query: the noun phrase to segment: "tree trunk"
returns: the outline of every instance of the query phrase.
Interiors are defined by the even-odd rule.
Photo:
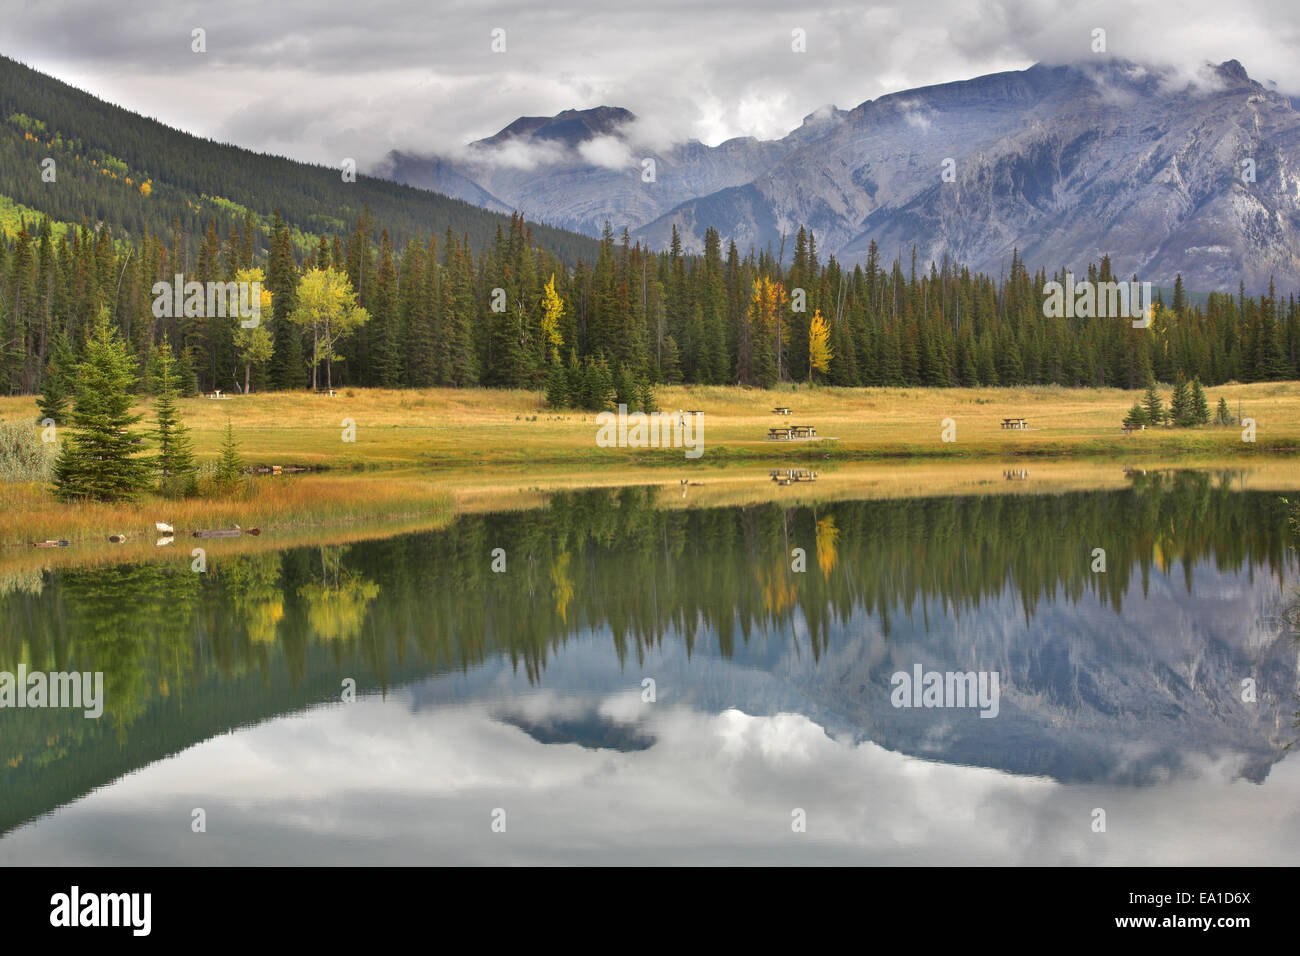
[[[317,372],[319,359],[318,356],[318,329],[313,325],[313,360],[312,383],[313,393],[317,388]]]
[[[332,364],[333,342],[327,319],[326,330],[326,337],[329,344],[326,360],[327,366],[327,390],[332,390]]]

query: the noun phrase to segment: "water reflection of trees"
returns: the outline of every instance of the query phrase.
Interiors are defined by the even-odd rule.
[[[126,728],[154,698],[183,693],[201,677],[267,673],[272,664],[284,666],[296,683],[320,660],[367,671],[384,683],[391,668],[413,651],[432,669],[464,668],[502,652],[533,680],[540,679],[549,655],[570,636],[590,630],[607,634],[620,660],[636,659],[674,633],[692,650],[706,636],[724,656],[757,633],[793,633],[796,617],[815,657],[824,653],[833,622],[874,615],[887,635],[894,620],[936,606],[958,615],[1011,592],[1029,620],[1043,601],[1079,601],[1090,595],[1119,611],[1133,585],[1145,591],[1155,573],[1178,574],[1189,589],[1195,564],[1207,560],[1220,570],[1263,569],[1280,576],[1288,560],[1285,507],[1274,494],[1232,492],[1225,477],[1190,472],[1142,476],[1120,492],[836,502],[798,509],[769,504],[743,508],[660,510],[653,489],[592,490],[556,496],[546,510],[462,517],[446,530],[339,548],[300,548],[277,554],[211,560],[208,574],[195,574],[183,563],[62,571],[13,589],[0,600],[7,628],[0,636],[0,669],[104,670],[109,714],[118,728]],[[491,549],[506,548],[507,571],[491,571]],[[1106,549],[1107,573],[1091,572],[1093,548]],[[793,548],[805,549],[807,571],[791,570]],[[30,745],[47,727],[32,725]]]

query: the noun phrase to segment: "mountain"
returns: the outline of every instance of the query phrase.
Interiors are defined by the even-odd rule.
[[[780,161],[809,138],[812,130],[822,134],[843,114],[835,111],[811,117],[800,130],[777,142],[735,137],[712,148],[693,140],[667,149],[653,149],[639,140],[635,115],[618,108],[600,107],[581,111],[567,110],[553,117],[522,117],[491,137],[471,143],[459,157],[423,157],[393,150],[372,172],[395,181],[445,193],[496,211],[525,210],[527,215],[560,227],[598,236],[608,221],[617,231],[650,223],[692,199],[749,183]],[[645,182],[645,160],[653,160],[654,182]]]
[[[106,222],[116,235],[138,238],[144,229],[171,237],[174,216],[192,241],[201,238],[209,220],[215,220],[220,237],[241,224],[247,210],[265,227],[277,208],[295,231],[300,246],[312,245],[319,234],[348,234],[368,206],[375,221],[388,228],[398,248],[410,238],[440,236],[448,229],[470,237],[472,247],[480,247],[509,224],[506,206],[494,207],[467,184],[464,196],[450,188],[442,195],[366,175],[345,183],[340,169],[296,162],[193,136],[101,100],[0,55],[0,228],[15,231],[18,217],[43,213],[63,223]],[[534,239],[569,260],[595,254],[591,239],[545,225],[531,225]],[[45,158],[55,159],[56,180],[45,183],[41,174]]]
[[[873,239],[889,258],[915,244],[922,262],[949,256],[979,271],[999,274],[1017,249],[1031,268],[1083,268],[1109,253],[1119,272],[1169,286],[1180,272],[1187,288],[1235,291],[1241,279],[1253,292],[1264,289],[1272,275],[1283,285],[1300,285],[1300,118],[1294,101],[1254,80],[1235,59],[1188,74],[1109,59],[1093,64],[1036,67],[891,94],[844,111],[820,111],[780,141],[731,140],[712,148],[693,141],[659,153],[635,152],[635,122],[612,126],[606,107],[589,130],[585,112],[518,122],[443,165],[449,192],[454,173],[502,203],[544,221],[596,235],[606,220],[663,249],[676,225],[687,251],[701,250],[705,228],[713,227],[743,248],[778,246],[801,225],[814,230],[820,251],[850,262],[863,262]],[[397,180],[444,188],[422,172],[437,161],[392,154],[383,172]],[[641,156],[656,158],[656,182],[641,182]],[[539,137],[555,126],[573,130],[561,146]],[[1254,160],[1254,182],[1245,181],[1243,161]],[[455,194],[486,206],[463,186]],[[945,160],[954,175],[942,181]]]

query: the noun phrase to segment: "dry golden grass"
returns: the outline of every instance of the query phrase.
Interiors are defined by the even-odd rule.
[[[656,393],[661,409],[702,408],[705,459],[783,460],[790,457],[1011,457],[1023,455],[1157,455],[1190,452],[1235,455],[1300,451],[1300,382],[1216,386],[1207,390],[1212,409],[1220,396],[1257,422],[1257,443],[1245,444],[1238,428],[1155,429],[1123,436],[1119,424],[1139,393],[1114,389],[1069,389],[1057,387],[953,389],[841,389],[789,387],[768,391],[733,387],[662,387]],[[334,398],[303,393],[265,393],[219,401],[197,398],[180,402],[200,456],[215,457],[228,417],[248,461],[263,464],[301,464],[339,469],[423,465],[571,464],[580,466],[678,462],[681,450],[596,448],[594,413],[550,410],[533,391],[343,389]],[[812,424],[822,441],[779,443],[765,440],[769,425]],[[0,398],[0,419],[35,419],[33,398]],[[940,441],[941,420],[950,417],[957,423],[957,442]],[[1001,418],[1026,416],[1029,431],[1002,431]],[[344,420],[355,422],[355,442],[344,442]],[[794,408],[788,419],[770,413],[777,404]]]
[[[548,410],[536,392],[438,389],[407,391],[342,389],[334,398],[301,393],[268,393],[226,400],[190,399],[180,403],[200,458],[215,458],[227,420],[232,422],[243,456],[252,464],[307,465],[329,472],[253,480],[257,493],[248,500],[166,501],[153,496],[134,504],[62,505],[43,488],[0,484],[0,547],[26,546],[45,537],[101,544],[110,532],[150,537],[155,519],[185,530],[240,524],[285,534],[374,523],[441,520],[449,508],[524,508],[542,504],[548,491],[577,487],[662,484],[667,500],[679,500],[682,477],[702,485],[687,489],[686,502],[741,503],[773,497],[791,501],[830,496],[944,493],[1104,486],[1122,481],[1121,462],[1243,467],[1271,475],[1300,472],[1295,461],[1265,462],[1268,457],[1300,451],[1300,382],[1220,386],[1206,390],[1212,408],[1221,396],[1256,422],[1257,442],[1242,442],[1240,428],[1155,429],[1123,436],[1119,424],[1138,394],[1112,389],[816,389],[789,387],[768,391],[731,387],[665,387],[656,396],[663,410],[703,409],[704,455],[692,462],[678,449],[597,448],[594,413]],[[786,466],[817,468],[823,476],[815,485],[774,486],[766,470]],[[823,441],[767,442],[767,428],[777,424],[814,424]],[[33,398],[0,397],[0,419],[35,421]],[[1031,468],[1029,482],[1007,482],[1001,465]],[[1001,418],[1027,417],[1029,431],[1003,431]],[[957,442],[940,441],[942,419],[955,420]],[[777,404],[793,408],[789,418],[771,414]],[[345,441],[345,419],[355,425],[355,441]],[[850,467],[853,461],[876,461],[874,468]]]
[[[0,509],[0,546],[20,545],[48,539],[103,543],[108,534],[127,534],[128,541],[146,540],[151,544],[157,536],[153,525],[157,520],[171,524],[180,536],[201,528],[227,528],[236,524],[269,532],[314,529],[369,522],[414,519],[444,519],[452,512],[449,495],[423,475],[392,475],[382,479],[370,476],[309,474],[299,476],[253,479],[251,496],[226,499],[165,500],[152,495],[130,503],[60,503],[46,489],[32,484],[0,486],[4,508]]]

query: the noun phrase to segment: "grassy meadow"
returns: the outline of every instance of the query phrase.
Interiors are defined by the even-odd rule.
[[[661,410],[703,409],[705,453],[693,466],[721,460],[783,461],[794,457],[860,459],[908,457],[950,458],[1088,455],[1129,457],[1195,453],[1228,456],[1300,452],[1300,382],[1221,386],[1206,390],[1211,408],[1224,396],[1234,414],[1255,418],[1258,438],[1253,446],[1242,442],[1240,428],[1207,426],[1189,429],[1158,428],[1123,436],[1120,427],[1125,413],[1141,393],[1114,389],[1069,389],[1057,387],[946,389],[842,389],[790,387],[768,391],[738,387],[660,387],[655,394]],[[297,393],[263,393],[220,400],[184,399],[179,404],[200,456],[215,457],[228,418],[232,423],[243,455],[250,464],[293,464],[340,470],[416,465],[437,467],[558,464],[578,466],[682,463],[681,450],[597,448],[595,413],[549,409],[533,391],[343,389],[334,397]],[[767,442],[768,426],[805,423],[817,427],[820,441]],[[36,405],[32,398],[0,398],[0,420],[35,418]],[[1028,431],[1002,431],[1002,417],[1027,417]],[[956,421],[956,442],[940,441],[941,420],[950,417]],[[355,442],[344,442],[344,420],[355,422]],[[793,408],[789,417],[771,414],[777,404]]]
[[[1009,489],[1003,468],[1031,468],[1029,482],[1016,481],[1017,490],[1099,486],[1124,480],[1121,464],[1250,467],[1281,489],[1300,471],[1300,460],[1286,457],[1300,450],[1300,382],[1221,386],[1206,390],[1212,410],[1220,397],[1256,423],[1256,442],[1243,442],[1240,427],[1154,428],[1125,436],[1119,424],[1140,393],[1109,389],[1023,388],[846,390],[789,386],[769,391],[736,387],[662,387],[655,393],[662,411],[703,410],[703,457],[688,461],[680,449],[598,448],[595,413],[549,410],[536,392],[438,389],[411,391],[342,389],[333,397],[299,393],[267,393],[221,400],[185,399],[179,405],[201,461],[215,459],[228,420],[248,465],[302,466],[308,473],[251,479],[249,494],[231,499],[166,500],[151,496],[124,504],[61,504],[41,485],[0,483],[0,548],[24,547],[49,537],[100,544],[106,534],[125,533],[152,543],[154,520],[168,521],[180,532],[200,527],[257,526],[277,536],[379,524],[409,526],[442,522],[457,509],[537,506],[549,490],[598,485],[663,484],[667,500],[737,504],[756,498],[898,493],[917,494]],[[823,474],[817,484],[779,487],[766,479],[768,467],[815,467]],[[31,397],[0,397],[0,420],[35,421],[36,405]],[[821,440],[768,442],[769,426],[813,424]],[[1003,417],[1025,417],[1029,430],[1001,430]],[[956,442],[941,441],[941,421],[955,420]],[[771,413],[778,404],[793,409],[788,418]]]

